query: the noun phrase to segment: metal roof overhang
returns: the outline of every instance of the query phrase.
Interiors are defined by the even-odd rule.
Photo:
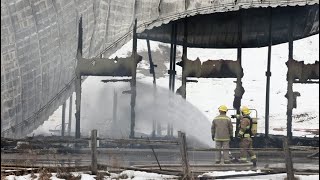
[[[263,47],[268,46],[269,28],[269,13],[270,11],[268,7],[241,9],[236,11],[220,12],[208,14],[200,14],[171,21],[165,24],[147,29],[138,34],[138,38],[143,39],[149,38],[151,40],[167,43],[171,43],[171,31],[173,22],[177,24],[177,44],[182,46],[184,31],[184,20],[187,20],[188,39],[187,44],[188,47],[204,48],[236,48],[239,46],[238,33],[240,16],[241,18],[242,26],[242,40],[241,47],[246,48]],[[272,45],[288,42],[288,33],[290,18],[291,14],[293,17],[293,39],[296,40],[304,38],[319,33],[319,4],[315,4],[311,5],[300,6],[272,7]]]

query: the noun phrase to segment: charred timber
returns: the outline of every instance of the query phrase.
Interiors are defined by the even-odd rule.
[[[132,60],[134,60],[134,64],[135,66],[142,60],[142,56],[138,55],[137,54],[134,58],[133,56],[126,58],[117,58],[117,57],[113,59],[101,58],[95,58],[91,59],[79,58],[76,70],[76,73],[82,76],[132,76],[132,74],[136,72],[134,70],[132,67]]]
[[[184,72],[183,73],[185,77],[209,78],[242,78],[243,76],[243,70],[240,63],[238,61],[226,60],[210,60],[206,61],[201,64],[200,60],[198,57],[197,59],[193,61],[186,58],[185,60],[177,63],[177,65],[178,65],[184,68]]]

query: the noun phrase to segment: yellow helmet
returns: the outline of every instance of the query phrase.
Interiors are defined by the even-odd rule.
[[[249,108],[245,106],[242,106],[241,110],[242,114],[247,115],[249,115],[251,112]]]
[[[220,111],[227,112],[228,110],[227,106],[223,105],[222,105],[218,108],[219,110]]]

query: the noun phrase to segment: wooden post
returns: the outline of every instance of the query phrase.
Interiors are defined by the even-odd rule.
[[[65,131],[65,117],[66,103],[64,102],[62,106],[62,123],[61,132],[61,136],[64,137]]]
[[[91,131],[91,153],[92,157],[91,168],[92,174],[95,175],[97,174],[97,130],[95,129]]]
[[[238,41],[237,56],[237,60],[241,67],[242,61],[242,13],[241,9],[237,12],[239,13],[238,18]],[[237,114],[240,114],[240,110],[242,94],[240,98],[239,95],[239,93],[237,91],[242,88],[242,84],[241,80],[242,78],[238,76],[237,79],[237,85],[235,92],[235,96],[233,104],[233,106],[236,110]],[[240,119],[238,118],[236,118],[236,126],[235,135],[236,137],[239,131],[240,123]]]
[[[158,159],[156,154],[152,145],[149,145],[152,150],[153,153],[157,162],[159,169],[162,170],[161,166]],[[150,143],[150,140],[148,136],[147,138]]]
[[[284,137],[283,142],[283,147],[285,155],[286,168],[287,174],[287,180],[294,180],[294,175],[292,159],[291,152],[289,148],[288,138],[286,137]]]
[[[155,71],[154,69],[156,66],[153,62],[151,53],[150,42],[148,38],[147,39],[146,41],[147,43],[148,54],[150,66],[150,72],[153,76],[153,103],[152,108],[155,108],[156,94],[156,80]],[[155,137],[156,135],[156,121],[154,117],[151,119],[153,119],[152,130],[152,137]]]
[[[185,73],[185,68],[184,66],[187,59],[187,46],[188,48],[187,44],[188,30],[188,26],[187,21],[188,20],[184,19],[184,32],[183,43],[183,47],[182,64],[183,64],[182,69],[182,90],[181,94],[184,99],[186,99],[186,85],[187,79]]]
[[[172,24],[171,39],[170,57],[170,67],[168,71],[169,77],[169,90],[174,91],[175,81],[175,75],[176,73],[175,69],[176,57],[176,53],[177,31],[177,24],[173,23],[175,24]]]
[[[188,159],[187,148],[186,137],[185,133],[184,133],[180,131],[178,131],[178,135],[179,139],[180,150],[182,162],[183,171],[184,177],[183,175],[182,179],[189,179],[193,178],[191,176],[189,163]]]
[[[293,86],[293,80],[290,73],[289,67],[288,65],[287,81],[288,81],[286,98],[288,99],[287,110],[287,136],[289,139],[290,141],[292,138],[292,120],[293,102],[293,89],[292,84]],[[288,61],[294,60],[293,59],[293,16],[291,12],[289,19],[288,38],[289,44],[289,48]]]
[[[136,94],[136,70],[137,62],[136,64],[137,48],[137,35],[136,31],[137,27],[137,19],[135,19],[133,31],[133,41],[132,58],[133,56],[132,63],[132,78],[130,83],[131,87],[131,103],[130,101],[131,109],[131,119],[130,134],[129,138],[134,138],[135,134],[135,113]]]
[[[80,73],[76,73],[75,85],[76,99],[75,101],[76,105],[76,109],[75,118],[76,120],[75,125],[76,123],[75,132],[75,138],[80,138],[80,118],[81,100],[81,75]],[[82,29],[82,17],[80,17],[79,25],[78,30],[79,33],[78,38],[78,42],[77,57],[79,54],[82,58],[82,37],[83,39],[82,34],[83,30]],[[78,60],[79,62],[79,59]],[[78,69],[78,66],[77,67]],[[77,72],[77,69],[76,70]]]

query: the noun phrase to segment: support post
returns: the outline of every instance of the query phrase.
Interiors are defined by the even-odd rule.
[[[72,118],[72,109],[73,97],[72,99],[73,95],[71,95],[69,101],[69,114],[68,129],[68,136],[71,136],[71,132]]]
[[[234,99],[233,106],[236,110],[238,115],[239,113],[240,115],[240,109],[242,96],[244,92],[242,85],[241,77],[238,74],[237,79],[235,93],[235,97]],[[239,13],[238,20],[238,41],[237,56],[237,60],[241,67],[242,61],[242,11],[240,10],[237,12]],[[240,125],[240,118],[236,118],[236,126],[235,137],[238,134]]]
[[[265,137],[268,138],[269,136],[269,110],[270,92],[270,79],[271,73],[270,69],[271,65],[271,56],[272,38],[272,9],[273,8],[269,7],[269,37],[268,54],[268,59],[266,75],[267,79],[266,84],[266,99],[265,116]]]
[[[76,102],[75,100],[76,106],[76,110],[75,117],[76,121],[75,134],[75,138],[80,138],[80,118],[81,100],[81,74],[77,72],[75,82]],[[80,17],[78,31],[79,32],[78,39],[78,44],[77,55],[78,63],[79,61],[78,57],[82,57],[82,21],[82,17]]]
[[[187,149],[186,137],[185,133],[184,133],[180,131],[178,131],[178,136],[179,140],[180,150],[182,162],[183,172],[182,172],[184,176],[183,175],[182,179],[191,179],[191,176],[189,162],[188,158]]]
[[[176,70],[175,72],[176,54],[176,47],[177,29],[177,24],[174,23],[175,24],[172,24],[171,42],[170,55],[170,67],[168,72],[169,74],[169,90],[174,91],[175,82],[175,78]]]
[[[131,86],[131,104],[130,102],[131,108],[131,123],[130,134],[130,138],[134,138],[135,134],[134,130],[135,126],[135,110],[136,92],[136,65],[137,47],[137,36],[136,32],[137,26],[137,19],[135,19],[133,31],[133,41],[132,58],[133,56],[132,63],[132,79],[130,84]]]
[[[187,21],[188,20],[184,19],[184,30],[183,47],[182,64],[183,64],[182,69],[182,89],[181,94],[184,99],[186,99],[186,83],[187,79],[185,73],[185,69],[184,65],[186,60],[187,60],[187,44],[188,30],[188,26]]]
[[[150,72],[153,76],[153,84],[156,85],[156,81],[155,72],[154,68],[155,66],[153,62],[151,52],[150,43],[149,39],[146,39],[147,42],[148,54],[150,66]]]
[[[97,174],[97,130],[95,129],[91,131],[91,156],[92,154],[91,168],[92,174],[95,175]]]
[[[147,39],[147,44],[149,60],[150,68],[150,72],[153,76],[153,107],[151,108],[154,108],[155,103],[154,103],[156,100],[156,79],[155,72],[154,68],[155,66],[153,62],[151,53],[150,42],[148,38]],[[153,117],[152,130],[152,137],[155,137],[156,133],[156,123],[157,123],[155,119]]]
[[[283,142],[283,146],[285,157],[286,164],[287,180],[294,180],[294,173],[292,159],[291,152],[289,148],[288,138],[286,137],[284,137]]]
[[[76,111],[75,116],[76,120],[75,137],[76,138],[80,138],[80,118],[81,102],[81,76],[79,75],[77,75],[75,82],[76,99]]]
[[[288,100],[287,109],[287,136],[290,142],[292,138],[292,119],[293,101],[293,80],[290,74],[289,65],[288,67],[287,79],[288,83],[287,88],[287,92],[286,96]],[[293,60],[293,16],[291,12],[290,16],[288,32],[289,48],[288,61]]]
[[[65,115],[66,107],[66,103],[64,102],[62,106],[62,120],[61,124],[62,122],[61,127],[61,136],[64,137],[65,133]]]
[[[176,70],[175,72],[176,60],[176,50],[177,32],[177,24],[175,23],[173,23],[172,26],[171,40],[170,57],[170,68],[168,72],[169,74],[169,90],[173,92],[174,92],[175,86],[175,78]],[[168,127],[167,131],[167,135],[170,136],[170,122],[169,121],[167,127]],[[169,103],[170,109],[172,102],[171,104],[172,97],[171,99],[171,95],[169,95]]]

